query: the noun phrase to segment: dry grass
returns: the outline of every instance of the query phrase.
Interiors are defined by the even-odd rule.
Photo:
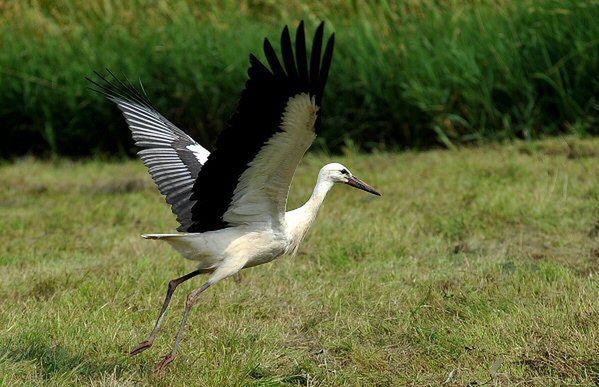
[[[0,166],[0,339],[0,384],[184,385],[357,385],[440,384],[449,378],[449,384],[492,381],[502,384],[591,384],[599,382],[599,282],[599,185],[598,140],[570,140],[500,145],[454,151],[369,155],[349,154],[337,159],[383,192],[381,200],[342,186],[334,189],[300,255],[246,271],[240,284],[228,280],[208,292],[192,315],[180,356],[160,379],[152,374],[152,367],[170,348],[181,315],[184,295],[200,282],[185,283],[177,292],[162,335],[151,350],[132,359],[125,354],[150,331],[169,280],[193,268],[165,246],[138,238],[141,232],[169,232],[176,223],[139,162],[44,162],[28,160]],[[309,194],[318,169],[330,157],[312,154],[300,167],[290,204],[300,204]]]

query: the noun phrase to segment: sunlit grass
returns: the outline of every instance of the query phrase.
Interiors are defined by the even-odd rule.
[[[152,349],[134,358],[125,354],[149,333],[165,293],[168,280],[192,270],[194,266],[164,245],[138,238],[144,232],[172,232],[177,225],[140,162],[67,161],[45,162],[26,160],[0,166],[0,370],[0,384],[66,385],[71,383],[174,385],[250,385],[254,384],[367,385],[441,384],[454,369],[456,386],[494,378],[499,384],[592,384],[598,382],[599,299],[599,184],[599,141],[569,139],[449,151],[371,155],[349,154],[335,159],[381,190],[383,197],[377,198],[344,186],[334,188],[311,233],[296,259],[285,258],[244,272],[240,283],[228,280],[209,290],[192,314],[179,357],[162,377],[153,376],[152,368],[170,348],[181,317],[185,295],[202,281],[189,281],[177,291],[162,334]],[[311,154],[300,167],[290,198],[292,208],[309,196],[318,170],[331,157]]]

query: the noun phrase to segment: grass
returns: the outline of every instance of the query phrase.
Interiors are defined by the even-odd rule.
[[[262,40],[266,35],[276,42],[285,23],[295,26],[300,19],[305,19],[311,33],[320,20],[326,20],[328,30],[337,32],[336,52],[324,101],[323,140],[336,151],[351,141],[365,149],[380,149],[386,146],[417,147],[483,142],[500,138],[532,138],[555,133],[597,134],[599,118],[599,49],[599,2],[595,0],[414,0],[370,2],[362,0],[342,2],[333,0],[294,2],[283,7],[272,1],[141,0],[92,2],[77,0],[53,1],[0,2],[0,120],[4,129],[0,157],[29,153],[78,155],[102,152],[123,154],[131,151],[131,141],[117,110],[108,102],[88,90],[84,77],[108,67],[135,80],[142,79],[152,100],[165,115],[208,145],[233,111],[244,82],[250,50],[260,55]]]
[[[599,139],[579,140],[574,138],[447,151],[412,153],[349,154],[336,158],[384,193],[379,199],[343,186],[333,189],[312,232],[295,259],[282,258],[270,264],[244,271],[240,284],[228,279],[207,292],[192,314],[179,357],[162,377],[153,376],[152,368],[170,348],[181,317],[185,295],[202,282],[193,280],[179,287],[161,335],[152,349],[132,359],[126,353],[150,333],[169,280],[194,268],[165,245],[139,238],[140,232],[172,232],[176,223],[141,163],[92,160],[83,162],[23,160],[0,165],[0,360],[0,385],[55,385],[78,384],[107,385],[439,385],[451,375],[450,386],[489,381],[504,385],[591,385],[599,382],[599,184]],[[290,200],[293,208],[309,196],[319,167],[331,157],[311,153],[299,169]]]

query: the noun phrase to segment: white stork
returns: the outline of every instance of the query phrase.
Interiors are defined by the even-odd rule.
[[[286,211],[287,196],[296,167],[314,140],[319,121],[317,116],[333,54],[334,34],[330,36],[321,58],[324,22],[316,29],[309,61],[306,50],[304,26],[301,21],[296,32],[294,51],[288,28],[283,29],[281,40],[282,64],[268,39],[264,39],[264,51],[270,69],[251,54],[247,81],[236,111],[216,141],[215,150],[211,153],[170,122],[151,105],[143,88],[139,91],[127,81],[121,81],[111,73],[112,82],[96,72],[100,81],[89,80],[120,108],[127,122],[136,145],[142,148],[138,153],[180,223],[179,234],[144,234],[144,238],[166,241],[186,258],[199,262],[196,270],[169,282],[167,295],[154,328],[149,337],[130,353],[134,356],[151,347],[161,325],[173,293],[179,284],[201,273],[210,273],[209,280],[188,295],[185,312],[171,353],[157,365],[158,371],[173,360],[177,352],[188,316],[199,295],[214,284],[246,268],[266,263],[286,254],[293,255],[310,228],[325,197],[335,183],[344,183],[380,196],[376,190],[356,177],[343,165],[336,163],[327,164],[320,171],[312,195],[304,205],[292,211]]]

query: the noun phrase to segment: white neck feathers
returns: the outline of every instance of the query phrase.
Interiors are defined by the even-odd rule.
[[[332,181],[319,175],[318,180],[311,196],[305,204],[297,209],[286,213],[286,232],[290,242],[290,246],[288,252],[296,253],[299,245],[311,227],[327,194],[334,184]]]

